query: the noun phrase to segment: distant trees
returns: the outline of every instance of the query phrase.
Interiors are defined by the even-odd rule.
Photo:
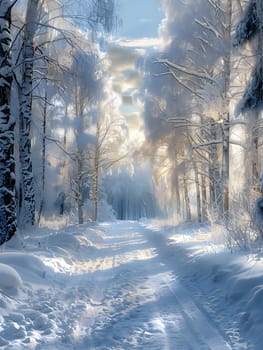
[[[58,74],[62,82],[58,82],[58,89],[53,97],[54,106],[48,106],[49,120],[46,131],[54,136],[48,138],[47,159],[57,168],[56,175],[53,179],[54,193],[57,198],[52,200],[56,203],[57,214],[76,215],[77,222],[82,223],[87,220],[97,220],[99,203],[101,196],[101,189],[100,179],[112,166],[125,157],[126,153],[122,146],[125,140],[123,135],[126,131],[126,125],[115,108],[108,74],[105,68],[104,56],[100,53],[97,44],[90,42],[88,46],[86,40],[79,38],[78,46],[73,50],[67,51],[65,64],[68,68]],[[55,175],[47,174],[47,178]],[[51,199],[46,196],[47,202]],[[47,173],[52,169],[47,168]]]
[[[120,169],[120,171],[115,171],[110,175],[105,178],[105,183],[107,199],[114,211],[117,219],[122,220],[137,220],[143,217],[151,218],[156,216],[158,212],[157,203],[154,192],[153,185],[149,171],[146,169],[135,170],[134,174],[130,174],[126,169]]]
[[[120,148],[125,143],[123,125],[121,120],[107,117],[107,115],[101,117],[96,124],[96,132],[94,145],[90,148],[91,169],[90,171],[92,179],[90,193],[90,199],[92,203],[92,212],[91,217],[93,221],[97,221],[98,215],[98,210],[100,198],[101,186],[101,174],[102,176],[108,173],[114,165],[119,164],[128,154]]]

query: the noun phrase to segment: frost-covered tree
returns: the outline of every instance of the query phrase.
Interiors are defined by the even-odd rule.
[[[118,20],[116,14],[116,0],[85,0],[87,1],[79,0],[64,0],[60,1],[64,4],[65,12],[66,16],[71,18],[72,23],[77,27],[84,29],[88,26],[91,30],[95,30],[94,35],[97,30],[102,31],[111,32],[113,28],[117,25]]]
[[[188,0],[184,2],[163,0],[163,5],[166,17],[161,26],[162,37],[166,44],[159,52],[155,54],[156,62],[162,66],[158,70],[152,66],[148,65],[155,77],[150,77],[146,83],[147,90],[145,108],[145,119],[151,141],[156,138],[160,144],[163,137],[163,149],[170,134],[169,145],[166,149],[168,158],[169,170],[167,174],[170,178],[172,188],[179,186],[182,191],[173,190],[177,198],[173,201],[177,203],[180,195],[187,212],[186,217],[190,217],[188,205],[189,201],[187,193],[190,188],[196,187],[196,200],[197,216],[200,220],[200,213],[203,212],[205,217],[206,207],[215,208],[219,216],[228,211],[229,201],[229,139],[230,69],[230,44],[232,13],[232,1],[196,1]],[[185,21],[190,22],[186,28]]]
[[[20,189],[20,199],[19,203],[21,204],[19,216],[19,221],[22,226],[34,225],[35,221],[35,195],[33,179],[33,175],[31,151],[31,134],[32,105],[33,83],[33,74],[35,54],[35,50],[34,39],[37,28],[39,24],[39,20],[43,1],[39,0],[28,0],[25,22],[23,29],[23,37],[21,53],[21,65],[22,69],[21,74],[20,103],[20,116],[19,120],[20,138],[20,150],[19,148],[21,180]]]
[[[87,29],[91,32],[103,29],[107,31],[111,30],[114,21],[113,17],[115,10],[115,0],[106,1],[98,0],[84,2],[88,10],[74,14],[71,9],[79,11],[78,4],[63,1],[64,8],[61,7],[61,3],[55,0],[28,0],[26,14],[23,26],[21,30],[22,34],[22,47],[18,59],[21,69],[19,81],[20,85],[20,149],[19,153],[20,157],[20,175],[19,221],[22,226],[34,224],[35,218],[35,186],[36,174],[32,166],[32,152],[31,148],[32,126],[32,106],[34,95],[42,96],[46,94],[40,89],[36,90],[37,86],[46,86],[41,81],[54,79],[54,74],[49,74],[53,69],[49,68],[57,62],[57,67],[61,68],[59,60],[56,55],[60,45],[56,46],[56,42],[65,42],[61,46],[62,50],[64,45],[72,47],[80,45],[79,41],[83,40],[87,33],[76,30],[74,21],[75,17],[81,19],[81,27]],[[64,10],[67,14],[66,16],[70,22],[64,19]],[[42,139],[44,145],[46,141],[45,135]],[[50,101],[45,101],[44,108]],[[42,100],[39,100],[35,103],[40,104]],[[46,161],[42,158],[42,165]]]
[[[253,70],[251,75],[250,80],[247,86],[240,105],[240,110],[244,112],[250,110],[262,110],[263,106],[263,2],[260,0],[250,0],[242,18],[238,24],[236,30],[234,41],[234,46],[242,46],[248,42],[252,43],[254,39],[256,42],[255,47],[256,59],[255,66]]]
[[[94,52],[74,51],[73,60],[70,74],[71,74],[70,78],[72,89],[72,105],[74,117],[73,126],[75,141],[75,149],[72,153],[71,157],[75,164],[72,174],[72,190],[77,204],[78,220],[79,224],[82,224],[84,220],[83,212],[84,200],[84,192],[87,192],[90,169],[90,156],[88,150],[88,145],[94,143],[94,139],[90,134],[89,129],[92,124],[92,114],[96,106],[99,95],[100,84],[100,80],[98,77],[98,58]]]
[[[224,0],[226,1],[204,2],[198,6],[198,2],[194,5],[192,10],[189,10],[189,15],[193,17],[193,36],[196,40],[188,37],[189,54],[184,62],[172,62],[167,59],[161,59],[157,60],[167,69],[164,74],[168,74],[179,84],[185,89],[191,92],[191,100],[195,105],[194,110],[195,114],[194,118],[190,115],[186,117],[189,127],[189,131],[199,132],[199,140],[192,137],[193,145],[195,150],[202,147],[209,146],[213,159],[210,163],[212,171],[210,174],[213,186],[217,193],[210,198],[215,198],[214,205],[219,215],[229,212],[229,163],[230,141],[230,90],[231,68],[231,56],[230,43],[232,24],[232,0]],[[209,117],[211,122],[210,142],[202,142],[205,127],[201,127],[203,123],[207,124]],[[205,107],[206,100],[213,107],[213,117],[208,116],[204,118],[204,114],[208,114]],[[219,167],[214,162],[221,152],[222,156],[220,163],[220,171],[216,171]],[[199,115],[200,127],[190,127],[196,124],[196,114]],[[212,102],[211,96],[207,96],[208,89],[214,94]],[[203,6],[203,14],[201,14],[199,6]],[[173,118],[174,122],[178,124],[178,118]],[[181,127],[182,123],[179,117],[179,127]],[[221,124],[221,128],[217,128],[217,124]],[[195,161],[193,169],[197,169]],[[221,135],[216,131],[214,129],[221,131]]]
[[[96,221],[98,217],[99,203],[101,191],[100,188],[102,175],[107,176],[108,171],[114,167],[119,166],[126,157],[128,153],[126,149],[127,143],[124,142],[127,140],[127,134],[126,125],[123,120],[117,118],[114,114],[114,110],[112,107],[110,113],[105,109],[109,109],[106,103],[100,111],[100,120],[97,121],[96,128],[95,142],[90,153],[91,155],[91,175],[92,179],[91,188],[91,193],[90,198],[92,202],[92,220]]]
[[[207,213],[214,213],[213,217],[221,218],[229,212],[231,201],[233,180],[231,164],[232,145],[241,145],[234,134],[235,128],[238,123],[242,124],[243,120],[235,120],[232,116],[240,88],[239,73],[238,69],[241,60],[236,61],[232,51],[232,38],[233,24],[236,20],[236,15],[242,11],[242,2],[234,0],[216,0],[210,1],[196,0],[176,1],[162,0],[165,16],[160,27],[160,31],[163,42],[158,52],[154,52],[146,62],[144,105],[144,115],[148,147],[147,152],[158,157],[162,156],[162,161],[156,161],[156,172],[164,177],[169,189],[166,193],[174,193],[174,199],[169,201],[178,215],[178,206],[184,218],[189,216],[187,191],[191,193],[190,200],[190,211],[195,212],[198,220],[207,218]],[[153,145],[149,151],[149,144]]]
[[[10,30],[11,24],[11,11],[15,1],[3,0],[0,3],[0,244],[1,244],[10,239],[14,234],[16,230],[16,217],[15,194],[15,173],[14,150],[14,134],[15,120],[10,111],[10,96],[12,80],[12,68],[10,56],[12,41]]]
[[[250,119],[248,123],[249,127],[248,134],[249,134],[248,143],[251,142],[252,174],[252,183],[256,192],[262,192],[260,170],[259,150],[260,144],[260,135],[262,132],[262,118],[259,116],[263,109],[263,2],[260,0],[250,0],[248,3],[241,19],[237,25],[234,40],[234,47],[244,47],[247,42],[255,53],[254,67],[251,73],[249,81],[246,87],[242,98],[239,105],[238,112],[241,113],[249,112]],[[262,196],[255,201],[255,210],[253,219],[254,223],[260,234],[262,237]],[[260,186],[258,186],[258,180],[260,180]],[[250,187],[248,192],[252,192]]]

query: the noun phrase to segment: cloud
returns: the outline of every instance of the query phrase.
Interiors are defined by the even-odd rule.
[[[117,40],[112,42],[109,47],[108,52],[108,56],[110,61],[109,70],[112,77],[114,77],[113,87],[115,91],[121,95],[128,95],[132,90],[140,87],[142,83],[142,77],[140,73],[137,68],[138,59],[144,57],[149,50],[152,50],[160,45],[160,40],[157,38],[140,38],[142,39],[126,40]]]
[[[112,42],[108,50],[109,64],[109,72],[112,77],[114,91],[120,96],[121,100],[120,113],[124,116],[126,121],[129,126],[129,137],[137,146],[143,143],[145,139],[144,130],[144,122],[142,116],[142,105],[138,99],[138,92],[142,86],[144,77],[142,76],[142,72],[140,66],[140,60],[144,60],[145,55],[159,46],[159,38],[140,38],[142,39],[124,40],[120,40]]]
[[[135,67],[134,66],[134,62],[138,56],[138,55],[135,51],[117,44],[112,44],[109,49],[108,52],[111,62],[111,67],[116,71],[124,70]]]
[[[152,38],[144,37],[144,38],[129,40],[121,40],[117,41],[118,45],[122,46],[123,47],[128,47],[132,48],[137,49],[138,52],[140,52],[140,49],[146,48],[144,49],[158,47],[160,44],[160,38]],[[142,50],[141,53],[142,55]]]
[[[110,61],[109,70],[112,77],[114,77],[113,82],[113,87],[115,91],[121,95],[128,95],[134,89],[138,88],[141,84],[141,76],[139,72],[136,68],[136,60],[140,57],[141,53],[131,48],[127,47],[120,46],[119,44],[111,44],[111,45],[108,51],[108,56]]]
[[[139,128],[142,127],[143,123],[140,112],[135,112],[126,116],[126,120],[131,129],[138,131]]]

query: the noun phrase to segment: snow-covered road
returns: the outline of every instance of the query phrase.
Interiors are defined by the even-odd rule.
[[[210,300],[215,295],[206,295],[202,291],[202,297],[198,298],[198,283],[186,281],[182,277],[186,257],[172,245],[164,233],[138,222],[119,222],[90,226],[74,226],[56,233],[45,232],[25,240],[24,253],[7,251],[0,254],[0,263],[9,263],[20,275],[24,285],[18,287],[18,295],[14,295],[11,299],[2,294],[0,308],[0,348],[6,350],[32,349],[37,350],[128,350],[132,349],[155,350],[213,350],[248,349],[238,338],[235,344],[227,332],[220,313],[212,312],[205,305],[205,299]],[[42,274],[42,267],[48,270]]]
[[[224,336],[215,326],[214,322],[194,301],[190,292],[185,289],[179,281],[173,268],[174,262],[174,256],[168,254],[164,243],[156,247],[156,239],[151,239],[153,235],[148,229],[143,229],[140,224],[132,222],[124,224],[118,223],[103,227],[107,234],[105,238],[105,252],[101,252],[101,260],[96,269],[103,271],[98,279],[98,289],[94,295],[94,299],[97,306],[97,311],[92,323],[88,340],[89,349],[159,349],[169,350],[180,349],[217,350],[231,349]]]

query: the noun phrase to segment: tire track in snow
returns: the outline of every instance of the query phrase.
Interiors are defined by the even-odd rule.
[[[225,332],[219,327],[220,322],[217,320],[220,315],[211,315],[202,304],[197,301],[195,295],[189,291],[191,284],[187,290],[178,279],[175,284],[165,279],[164,282],[174,297],[177,302],[182,314],[185,316],[185,320],[189,326],[195,331],[193,332],[200,335],[204,338],[209,349],[214,350],[226,350],[235,349],[230,344],[229,338]],[[180,273],[180,269],[176,268],[176,256],[178,253],[175,246],[170,246],[168,241],[164,234],[160,233],[159,229],[152,229],[146,228],[142,225],[140,225],[144,228],[145,233],[149,240],[155,244],[158,253],[160,257],[173,271],[176,274]],[[182,259],[181,255],[180,259]]]
[[[157,253],[159,248],[156,239],[153,248],[151,236],[156,234],[148,231],[137,223],[129,223],[129,228],[126,223],[117,223],[106,229],[114,239],[114,242],[119,241],[118,255],[112,257],[112,267],[118,267],[112,278],[104,279],[107,287],[104,291],[103,308],[96,320],[91,334],[90,345],[97,350],[116,349],[171,350],[175,349],[194,350],[230,350],[231,348],[226,339],[220,332],[213,321],[192,299],[192,295],[185,290],[178,280],[174,280],[174,272],[162,263],[163,258],[170,260],[169,254],[161,253],[150,260],[140,261],[142,254],[139,249],[132,248],[132,239],[142,239],[142,249],[148,252],[154,248]],[[128,264],[124,257],[128,257],[133,263]],[[169,261],[171,266],[174,261]],[[123,254],[123,260],[119,257]],[[111,244],[109,239],[108,246]]]
[[[177,301],[177,305],[180,311],[183,316],[186,323],[191,330],[191,334],[198,338],[203,345],[203,346],[207,346],[207,349],[216,350],[231,350],[231,347],[220,333],[212,324],[211,320],[195,303],[192,299],[192,296],[179,284],[181,283],[176,283],[176,286],[172,286],[169,282],[167,286],[174,297]]]

